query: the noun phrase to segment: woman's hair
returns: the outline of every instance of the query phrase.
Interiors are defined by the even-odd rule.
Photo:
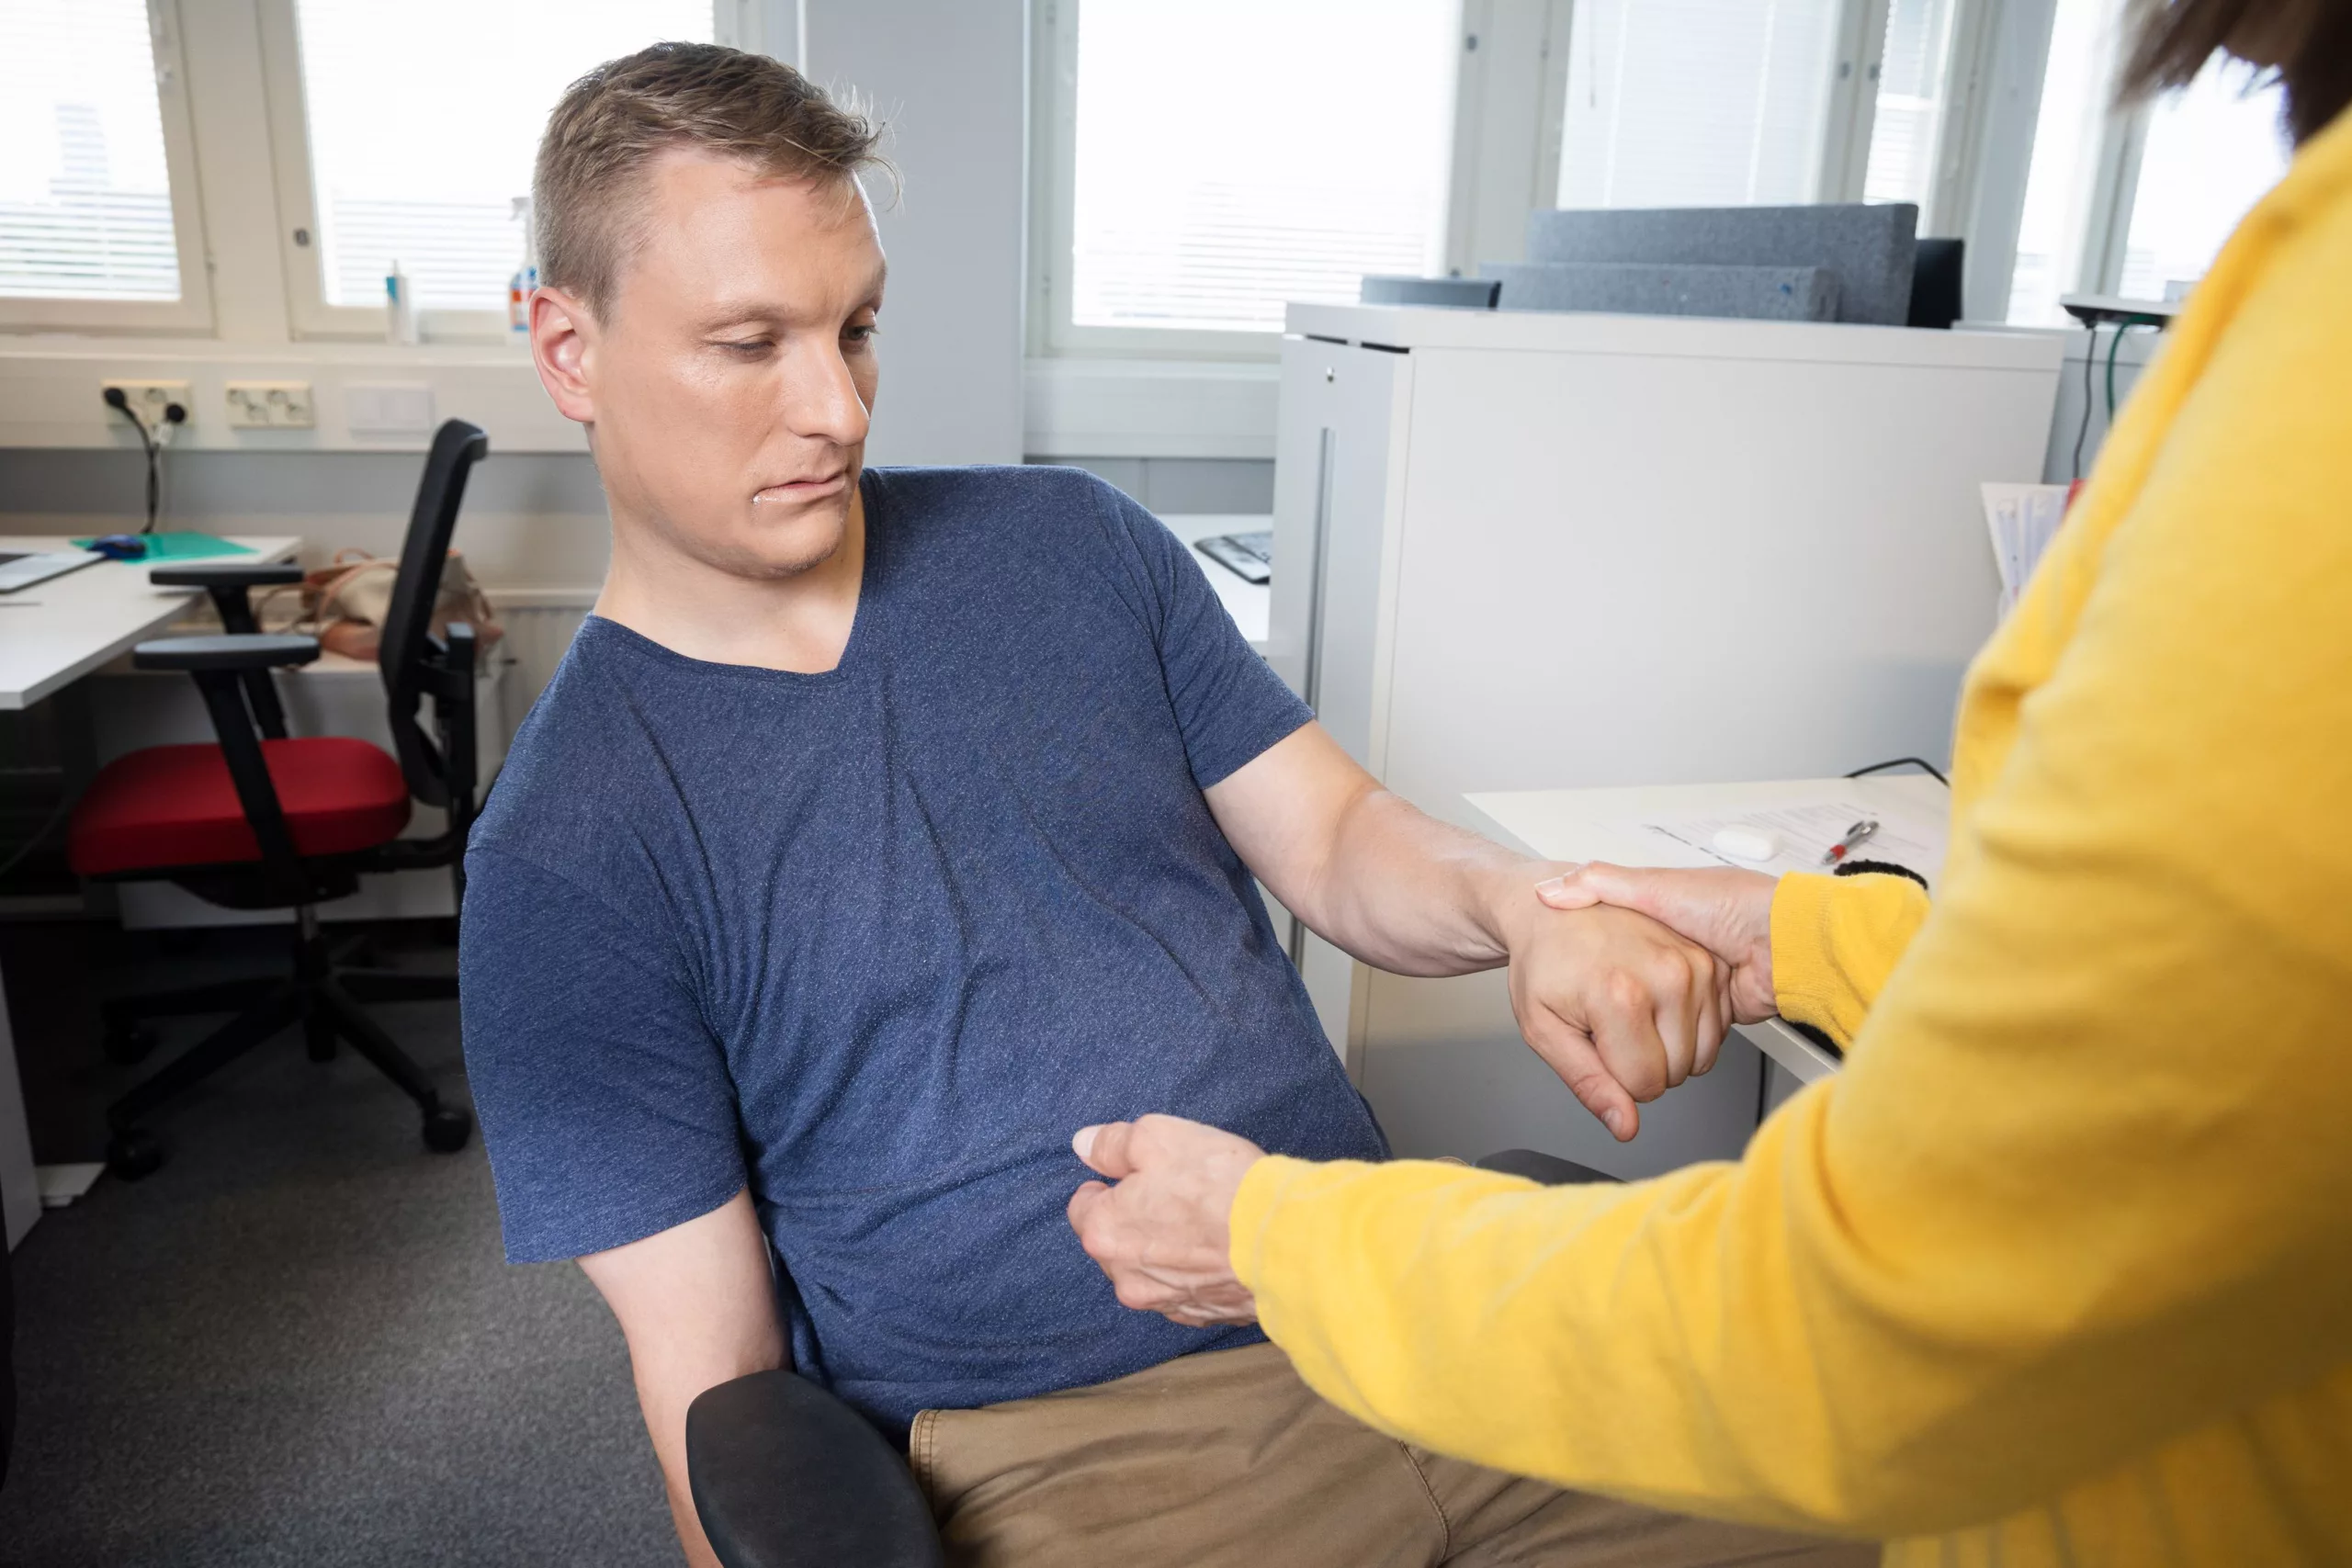
[[[2352,100],[2352,0],[2132,0],[2127,23],[2128,45],[2119,90],[2126,100],[2189,84],[2215,51],[2256,47],[2262,63],[2275,68],[2286,92],[2286,124],[2297,143],[2304,142],[2335,118]]]

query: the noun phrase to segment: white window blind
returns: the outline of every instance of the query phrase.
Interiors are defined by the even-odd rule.
[[[150,24],[144,0],[5,0],[0,5],[0,297],[173,302],[180,298],[179,271]]]
[[[512,204],[529,191],[532,164],[548,114],[568,85],[602,62],[664,39],[709,41],[714,28],[711,0],[298,0],[297,18],[324,299],[332,306],[380,306],[390,264],[399,261],[420,308],[503,310],[509,279],[524,260],[524,235]]]
[[[2229,234],[2250,208],[2283,175],[2291,154],[2282,124],[2282,89],[2273,81],[2251,91],[2247,69],[2216,59],[2185,89],[2164,96],[2152,106],[2126,243],[2119,292],[2135,299],[2177,296],[2207,271]]]
[[[1079,6],[1069,318],[1075,326],[1279,331],[1285,301],[1353,301],[1363,275],[1433,273],[1442,258],[1459,0],[1064,0]]]
[[[1954,0],[1893,0],[1889,12],[1864,188],[1865,200],[1917,203],[1925,214],[1931,201],[1949,99],[1950,59],[1956,6]]]
[[[1624,208],[1805,203],[1815,199],[1825,149],[1840,11],[1838,0],[1580,0],[1572,23],[1558,200],[1562,208]]]

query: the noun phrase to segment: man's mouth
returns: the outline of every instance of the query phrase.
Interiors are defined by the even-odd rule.
[[[848,471],[843,468],[824,474],[796,479],[767,486],[755,492],[752,498],[754,504],[764,502],[797,502],[831,494],[842,490]]]

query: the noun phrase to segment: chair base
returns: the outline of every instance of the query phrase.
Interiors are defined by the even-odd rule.
[[[470,1138],[473,1120],[469,1110],[444,1105],[428,1077],[360,1006],[360,1002],[456,998],[455,977],[335,966],[311,908],[299,908],[292,976],[238,980],[126,998],[105,1004],[107,1051],[117,1061],[136,1061],[153,1047],[145,1020],[233,1010],[235,1016],[114,1101],[106,1113],[111,1132],[107,1165],[120,1179],[136,1180],[153,1173],[163,1162],[163,1146],[140,1125],[151,1113],[261,1043],[299,1022],[311,1060],[331,1061],[338,1040],[348,1043],[415,1102],[422,1115],[422,1139],[430,1150],[447,1153],[463,1148]]]

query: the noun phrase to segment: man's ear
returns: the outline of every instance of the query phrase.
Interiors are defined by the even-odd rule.
[[[530,298],[530,338],[535,366],[543,385],[560,413],[576,423],[593,423],[595,418],[594,402],[588,374],[588,362],[595,346],[596,323],[581,302],[563,289],[541,286]]]

